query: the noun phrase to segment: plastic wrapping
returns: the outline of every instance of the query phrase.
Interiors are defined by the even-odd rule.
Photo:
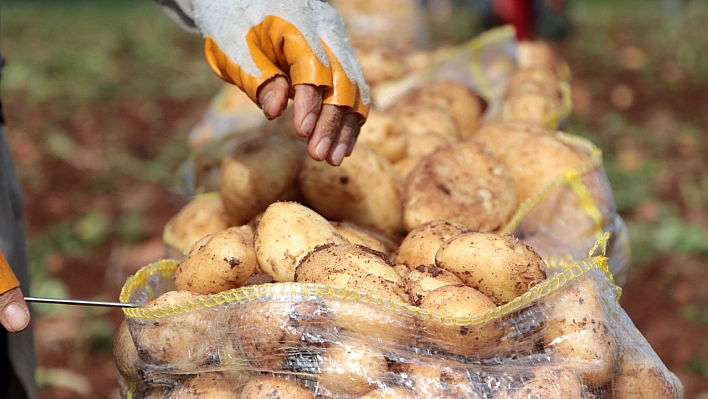
[[[667,370],[618,303],[620,289],[612,283],[605,256],[594,256],[580,262],[548,258],[548,278],[511,302],[472,317],[451,317],[367,293],[314,284],[284,283],[249,286],[164,307],[125,309],[127,324],[138,353],[137,380],[124,381],[124,398],[175,397],[189,385],[194,393],[195,378],[209,378],[208,388],[217,385],[227,394],[243,394],[255,383],[281,393],[278,389],[304,389],[299,397],[330,397],[335,398],[380,397],[381,391],[413,398],[683,398],[682,387],[677,378]],[[172,277],[178,262],[167,260],[146,266],[126,282],[120,300],[143,305],[173,288]]]

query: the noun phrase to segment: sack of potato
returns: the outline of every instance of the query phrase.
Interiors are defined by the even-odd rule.
[[[510,235],[474,231],[460,223],[438,220],[425,222],[408,233],[393,254],[373,249],[375,236],[365,245],[354,235],[346,235],[318,213],[296,202],[277,202],[268,206],[251,232],[233,227],[204,237],[192,247],[184,261],[165,260],[144,267],[126,282],[119,299],[142,307],[125,309],[126,320],[113,346],[125,398],[247,397],[416,398],[682,398],[682,384],[667,370],[618,303],[620,289],[613,284],[606,257],[600,255],[606,235],[596,245],[588,259],[578,262],[557,258],[542,259],[535,249]]]

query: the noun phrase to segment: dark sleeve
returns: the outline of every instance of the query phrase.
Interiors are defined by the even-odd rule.
[[[194,15],[191,0],[155,0],[156,2],[167,16],[181,28],[186,31],[193,34],[198,34],[200,33],[194,22]]]

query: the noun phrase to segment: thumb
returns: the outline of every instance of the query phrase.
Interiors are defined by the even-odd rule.
[[[21,290],[17,287],[0,295],[0,323],[10,332],[19,332],[23,330],[29,325],[30,317],[30,313]]]

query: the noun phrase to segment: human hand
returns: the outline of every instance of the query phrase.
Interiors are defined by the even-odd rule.
[[[223,80],[237,85],[255,102],[261,106],[265,115],[270,119],[280,116],[287,106],[289,97],[294,99],[294,123],[297,134],[308,139],[308,152],[313,159],[339,166],[345,156],[350,155],[369,108],[369,90],[346,37],[341,19],[332,7],[318,0],[291,0],[286,2],[270,0],[194,0],[195,22],[205,38],[205,54],[210,67]]]
[[[23,330],[29,325],[30,317],[30,313],[21,290],[19,287],[19,283],[0,250],[0,322],[9,332],[18,332]]]

